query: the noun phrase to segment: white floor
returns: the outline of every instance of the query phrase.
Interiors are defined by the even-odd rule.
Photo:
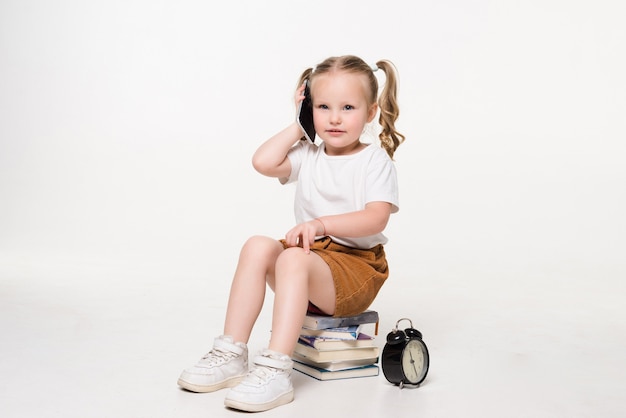
[[[322,410],[328,416],[511,417],[623,417],[626,409],[624,308],[619,307],[623,292],[613,292],[607,288],[567,284],[567,280],[501,280],[474,277],[427,280],[417,272],[411,279],[399,277],[387,284],[373,308],[378,310],[382,320],[379,344],[398,319],[407,315],[422,332],[431,352],[431,370],[422,388],[402,390],[387,383],[382,373],[378,377],[320,382],[294,371],[295,402],[262,415],[270,417],[318,417]],[[223,393],[195,394],[178,389],[175,382],[181,369],[197,360],[221,329],[227,283],[212,291],[210,279],[179,277],[138,263],[12,256],[0,260],[0,417],[233,417],[240,413],[223,408]],[[269,307],[263,311],[249,346],[253,352],[263,347],[269,334]]]

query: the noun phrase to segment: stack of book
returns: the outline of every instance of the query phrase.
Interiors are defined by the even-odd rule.
[[[294,369],[320,380],[330,380],[371,376],[376,376],[380,373],[378,366],[379,348],[376,344],[375,337],[378,332],[378,313],[372,310],[368,310],[360,314],[346,317],[333,317],[308,313],[293,355]],[[373,332],[367,329],[368,325],[373,325]]]

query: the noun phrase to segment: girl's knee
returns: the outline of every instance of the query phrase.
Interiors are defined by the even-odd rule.
[[[277,264],[283,264],[287,265],[294,264],[300,264],[307,259],[303,258],[308,256],[301,247],[290,247],[283,250],[277,260]]]
[[[253,236],[245,242],[241,250],[238,263],[248,265],[255,265],[259,267],[263,266],[269,271],[274,269],[274,264],[277,258],[283,250],[282,244],[278,241],[272,238],[263,236]]]
[[[253,251],[258,253],[275,252],[282,250],[282,244],[278,241],[272,238],[264,236],[252,236],[245,242],[242,248],[242,252],[247,251]]]
[[[276,240],[270,237],[259,235],[256,235],[249,237],[247,241],[245,242],[244,246],[252,245],[253,246],[261,245],[265,245],[270,242],[277,242]]]
[[[276,266],[277,275],[286,275],[293,281],[296,277],[300,277],[306,279],[310,270],[310,266],[307,264],[311,259],[311,254],[305,253],[303,249],[299,247],[290,247],[282,251],[277,258],[275,266]]]

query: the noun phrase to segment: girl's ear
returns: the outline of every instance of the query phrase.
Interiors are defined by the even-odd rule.
[[[368,123],[372,121],[376,115],[378,110],[378,106],[377,103],[375,103],[369,108],[368,117]]]

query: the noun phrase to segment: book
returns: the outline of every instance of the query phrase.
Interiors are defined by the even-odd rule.
[[[378,362],[378,357],[361,359],[351,360],[347,360],[324,362],[315,362],[306,357],[302,356],[295,352],[292,356],[293,360],[298,362],[318,368],[330,371],[336,371],[348,369],[365,366],[365,365],[374,364]]]
[[[379,349],[377,346],[365,347],[359,347],[347,349],[329,350],[321,351],[299,340],[295,347],[294,352],[295,353],[306,358],[311,362],[318,363],[338,361],[353,360],[377,358],[379,355]]]
[[[303,336],[323,338],[327,338],[347,340],[355,340],[358,338],[360,327],[359,325],[352,325],[354,326],[339,327],[335,328],[319,329],[314,329],[302,328],[300,335]]]
[[[346,339],[337,339],[320,337],[300,335],[300,340],[308,345],[321,351],[345,349],[376,346],[374,338],[364,333],[359,333],[356,339],[344,340]]]
[[[293,368],[305,374],[322,381],[341,379],[361,377],[377,376],[379,373],[379,369],[377,365],[371,364],[349,369],[332,371],[301,363],[295,360],[294,363]]]
[[[304,328],[313,329],[318,329],[335,328],[355,325],[368,324],[378,324],[379,320],[378,312],[373,310],[367,310],[359,314],[351,316],[338,317],[309,313],[305,317],[303,325]]]

